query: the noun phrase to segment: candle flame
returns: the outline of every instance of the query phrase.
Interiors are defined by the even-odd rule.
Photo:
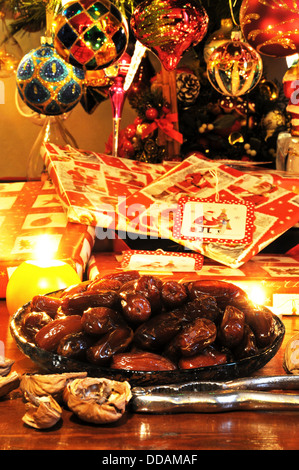
[[[53,240],[49,235],[40,235],[38,238],[36,243],[34,252],[35,258],[39,263],[46,264],[54,259],[54,254],[56,253],[57,249],[56,245]]]

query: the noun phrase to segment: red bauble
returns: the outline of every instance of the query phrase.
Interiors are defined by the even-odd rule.
[[[133,157],[135,153],[135,149],[132,143],[133,142],[131,142],[125,138],[121,141],[119,156],[120,156],[124,158],[129,158]]]
[[[151,107],[146,110],[145,115],[148,120],[152,120],[152,121],[158,118],[159,114],[158,110],[155,108]]]
[[[299,0],[284,0],[282,3],[274,0],[243,0],[240,10],[240,25],[244,36],[249,44],[261,54],[274,57],[285,57],[299,52]]]
[[[158,57],[166,70],[171,71],[175,69],[179,62],[183,53],[191,46],[195,45],[201,41],[207,32],[208,26],[208,17],[206,12],[198,0],[190,0],[186,2],[182,0],[144,0],[136,9],[133,13],[131,20],[131,27],[136,38],[145,46],[154,52]]]
[[[136,126],[135,124],[131,124],[127,126],[125,130],[125,135],[128,140],[132,140],[135,137],[136,133]]]

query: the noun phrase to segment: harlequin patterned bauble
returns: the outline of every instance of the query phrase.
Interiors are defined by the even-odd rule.
[[[75,107],[80,100],[82,93],[82,84],[84,77],[84,72],[66,63],[56,52],[52,45],[45,44],[40,47],[31,51],[23,57],[18,67],[16,77],[18,93],[27,106],[38,113],[46,115],[59,115],[68,112]]]
[[[187,1],[177,0],[145,0],[134,10],[131,20],[131,27],[136,38],[145,46],[157,55],[166,70],[171,71],[176,68],[183,54],[188,48],[197,44],[201,41],[207,32],[208,24],[208,17],[206,12],[198,0],[191,0]]]
[[[243,0],[240,9],[240,25],[244,36],[249,44],[261,54],[274,57],[285,57],[299,52],[299,0],[286,0],[282,1],[272,0]]]
[[[66,5],[55,19],[54,36],[54,46],[63,59],[76,67],[86,70],[96,70],[106,68],[110,66],[118,60],[124,52],[128,43],[128,29],[126,20],[117,8],[107,0],[96,1],[86,0],[68,2]]]
[[[237,32],[232,35],[232,40],[220,45],[211,55],[207,64],[207,75],[210,82],[215,89],[220,93],[227,96],[235,97],[243,95],[251,91],[259,82],[262,76],[263,66],[262,60],[259,54],[248,44],[240,40],[240,36]]]

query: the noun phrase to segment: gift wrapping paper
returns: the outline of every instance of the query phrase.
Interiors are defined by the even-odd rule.
[[[268,180],[268,175],[254,175],[249,172],[239,170],[216,161],[207,160],[198,153],[190,156],[157,180],[135,193],[126,200],[128,208],[138,204],[138,217],[127,212],[118,215],[118,226],[127,231],[136,232],[169,239],[218,262],[233,268],[241,266],[262,250],[282,234],[295,225],[299,220],[299,195],[286,189],[276,182]],[[251,222],[251,239],[241,243],[225,240],[225,234],[220,241],[214,240],[205,241],[204,237],[193,240],[191,238],[183,240],[175,235],[175,222],[180,200],[186,196],[195,200],[212,201],[219,207],[218,214],[224,201],[234,205],[250,204],[254,211]],[[219,230],[219,226],[215,225],[215,229],[208,229],[210,234],[205,237],[211,237],[211,233]],[[226,222],[226,234],[231,228]],[[211,221],[214,214],[209,214]],[[239,216],[239,224],[243,220]]]
[[[69,263],[76,271],[81,278],[87,265],[95,239],[95,231],[93,227],[68,222],[65,212],[57,195],[55,188],[51,182],[34,181],[30,182],[0,183],[0,280],[0,297],[5,298],[7,282],[14,269],[23,261],[35,259],[34,251],[38,238],[45,234],[56,249],[54,255],[56,259]]]
[[[169,162],[157,165],[133,161],[75,149],[69,146],[63,148],[47,143],[43,149],[43,157],[49,173],[67,213],[68,220],[115,231],[121,231],[129,236],[161,238],[167,239],[230,267],[237,268],[249,260],[299,221],[299,194],[289,189],[298,187],[297,183],[266,173],[253,174],[244,167],[243,171],[220,161],[209,160],[199,153],[193,154],[180,163]],[[211,223],[206,237],[202,236],[195,239],[182,237],[178,232],[176,226],[180,200],[186,197],[205,202],[205,224]],[[233,224],[235,229],[242,224],[246,226],[243,238],[230,237]],[[234,221],[232,209],[229,217],[222,217],[220,228],[219,219],[220,210],[230,206],[235,210]],[[217,203],[218,217],[208,205],[211,201]],[[217,230],[225,233],[224,237],[211,237]],[[241,215],[245,206],[250,217]],[[223,202],[228,203],[226,207],[222,206]]]
[[[106,227],[110,224],[118,205],[128,197],[158,178],[175,165],[175,163],[153,164],[115,157],[90,151],[78,150],[70,146],[60,147],[50,143],[43,144],[41,153],[50,177],[53,182],[70,221],[94,226],[98,225]]]

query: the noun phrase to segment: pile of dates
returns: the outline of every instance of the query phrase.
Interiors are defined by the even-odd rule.
[[[141,275],[136,271],[127,271],[98,277],[92,281],[86,281],[61,292],[59,296],[38,295],[33,298],[26,313],[22,319],[21,330],[26,339],[41,348],[75,360],[86,362],[102,367],[143,371],[188,369],[226,363],[254,355],[271,344],[276,336],[275,319],[269,310],[252,304],[242,289],[228,282],[211,280],[199,280],[182,283],[172,280],[162,280],[156,276]]]

